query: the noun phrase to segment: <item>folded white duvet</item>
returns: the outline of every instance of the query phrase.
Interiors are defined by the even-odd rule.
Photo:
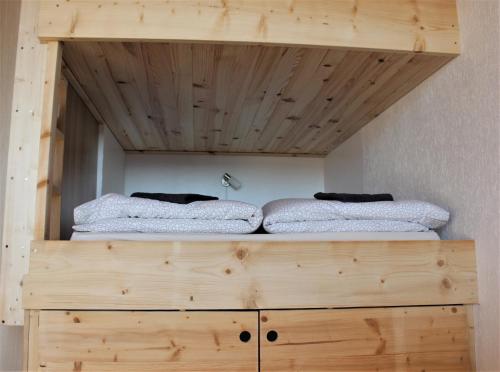
[[[205,201],[199,201],[188,204],[178,204],[140,198],[127,197],[117,194],[109,194],[77,207],[74,212],[75,226],[72,228],[76,231],[101,232],[201,232],[224,233],[249,233],[254,231],[260,226],[263,217],[261,209],[253,205],[244,202],[223,200]]]
[[[425,231],[443,226],[449,220],[449,213],[443,209],[430,203],[419,201],[396,201],[361,203],[345,203],[341,202],[311,199],[281,199],[266,204],[263,208],[265,218],[263,224],[265,229],[271,233],[294,232],[329,232],[352,231]]]

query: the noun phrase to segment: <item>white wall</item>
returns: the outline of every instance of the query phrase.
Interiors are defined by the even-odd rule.
[[[357,170],[362,160],[363,191],[368,192],[391,192],[398,198],[416,198],[433,202],[451,210],[451,223],[441,232],[445,239],[471,238],[476,241],[480,305],[475,309],[478,371],[500,371],[499,277],[500,265],[499,249],[500,245],[500,111],[499,2],[495,0],[458,0],[463,47],[462,55],[450,63],[363,129],[347,145],[351,147],[340,149],[329,155],[326,167],[334,179],[342,176],[350,166]],[[350,157],[349,164],[339,164],[335,159],[345,157],[346,153],[359,155]],[[357,177],[349,176],[346,180],[351,180],[357,184]],[[360,141],[363,151],[358,151]]]
[[[125,153],[107,126],[103,125],[100,125],[99,132],[98,152],[97,183],[97,197],[101,196],[108,193],[123,193],[124,191]]]
[[[325,192],[350,193],[363,193],[363,159],[360,155],[362,152],[362,145],[361,136],[353,136],[341,145],[333,152],[326,157],[324,170],[325,178]]]
[[[281,157],[202,155],[160,155],[126,154],[125,192],[128,196],[133,192],[197,193],[212,195],[224,199],[224,189],[221,184],[221,177],[226,171],[237,178],[242,184],[242,188],[238,191],[228,190],[228,198],[253,203],[260,206],[271,200],[286,197],[312,197],[315,192],[322,191],[324,186],[324,159],[314,158],[303,158]]]
[[[5,186],[7,167],[7,160],[9,139],[10,119],[16,55],[17,37],[17,33],[19,22],[20,1],[0,1],[0,242],[3,229]],[[22,363],[22,347],[23,327],[9,327],[0,325],[0,371],[17,371],[21,369]]]

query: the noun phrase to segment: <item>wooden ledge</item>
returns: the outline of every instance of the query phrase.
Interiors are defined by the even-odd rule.
[[[477,290],[474,241],[381,241],[359,242],[159,242],[119,241],[115,242],[33,241],[29,274],[24,279],[23,302],[25,309],[113,309],[117,310],[248,309],[317,308],[463,304],[477,303]]]

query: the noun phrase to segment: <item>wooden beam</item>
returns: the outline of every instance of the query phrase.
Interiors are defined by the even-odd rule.
[[[262,309],[340,307],[388,306],[477,303],[477,294],[474,243],[470,241],[382,241],[360,242],[173,242],[33,241],[29,274],[24,279],[23,303],[26,309],[140,309],[159,310],[188,309]]]
[[[50,212],[52,184],[53,183],[52,164],[56,150],[57,126],[57,120],[59,112],[58,102],[59,100],[59,86],[62,50],[60,42],[49,42],[47,45],[47,59],[44,80],[42,116],[38,162],[39,166],[36,198],[35,231],[35,239],[44,239],[49,237],[50,227]]]
[[[285,0],[261,1],[231,0],[220,1],[204,0],[142,1],[128,0],[103,1],[99,0],[42,0],[39,27],[39,35],[42,40],[118,40],[215,42],[307,46],[337,47],[359,49],[403,51],[445,54],[459,54],[459,37],[457,13],[455,0],[372,0],[368,1],[336,0],[296,0],[292,2]]]
[[[95,119],[99,124],[105,124],[107,125],[101,114],[99,112],[92,101],[86,93],[80,83],[71,70],[63,60],[61,69],[64,76],[67,80],[71,86],[85,104]]]
[[[0,273],[0,318],[3,324],[12,325],[22,325],[24,321],[24,314],[21,303],[22,277],[28,271],[30,242],[34,236],[34,220],[41,121],[43,82],[47,49],[47,45],[41,45],[36,35],[36,27],[39,9],[39,1],[22,0],[21,4],[19,33],[17,45],[17,52],[10,127],[4,218],[2,242],[2,259]]]

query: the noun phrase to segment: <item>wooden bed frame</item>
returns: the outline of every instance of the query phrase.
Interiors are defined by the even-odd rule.
[[[43,83],[43,98],[38,156],[34,156],[38,171],[36,181],[28,180],[36,191],[36,209],[28,203],[35,197],[23,195],[27,181],[13,176],[7,186],[6,221],[20,205],[35,211],[33,228],[27,227],[28,214],[6,224],[3,248],[2,275],[2,322],[8,324],[25,324],[26,370],[120,371],[301,370],[431,370],[466,371],[474,369],[473,330],[469,305],[478,302],[474,241],[272,242],[93,242],[59,241],[62,162],[65,129],[59,124],[64,113],[67,79],[99,121],[113,126],[95,103],[99,97],[85,90],[82,74],[66,63],[65,78],[61,76],[63,42],[173,42],[211,45],[256,45],[260,47],[315,48],[354,53],[352,62],[369,52],[365,68],[392,60],[395,76],[379,75],[386,83],[384,92],[363,88],[375,84],[366,74],[359,85],[346,81],[347,86],[368,92],[366,96],[355,96],[356,89],[343,92],[346,112],[365,110],[363,115],[342,122],[344,132],[325,144],[324,150],[336,146],[459,53],[459,36],[455,0],[313,1],[257,1],[227,0],[221,1],[43,0],[38,4],[23,2],[22,20],[38,17],[38,35],[45,44],[33,46],[29,53],[37,53],[47,59],[37,85]],[[19,140],[31,129],[27,118],[13,116],[9,168],[30,166],[29,156],[16,164]],[[213,151],[230,152],[219,148],[201,147],[194,141],[183,152]],[[299,149],[271,146],[270,154],[301,154]],[[125,135],[121,146],[142,150],[138,144]],[[302,130],[304,122],[294,117],[289,127]],[[312,141],[306,152],[313,155],[316,146]],[[307,83],[303,75],[293,81]],[[176,151],[167,144],[163,151]],[[189,132],[180,134],[189,141]]]
[[[478,303],[473,241],[273,242],[126,242],[35,241],[32,245],[30,270],[24,280],[23,303],[29,311],[28,370],[131,370],[144,371],[293,370],[424,370],[469,371],[474,369],[472,324],[469,304]]]

